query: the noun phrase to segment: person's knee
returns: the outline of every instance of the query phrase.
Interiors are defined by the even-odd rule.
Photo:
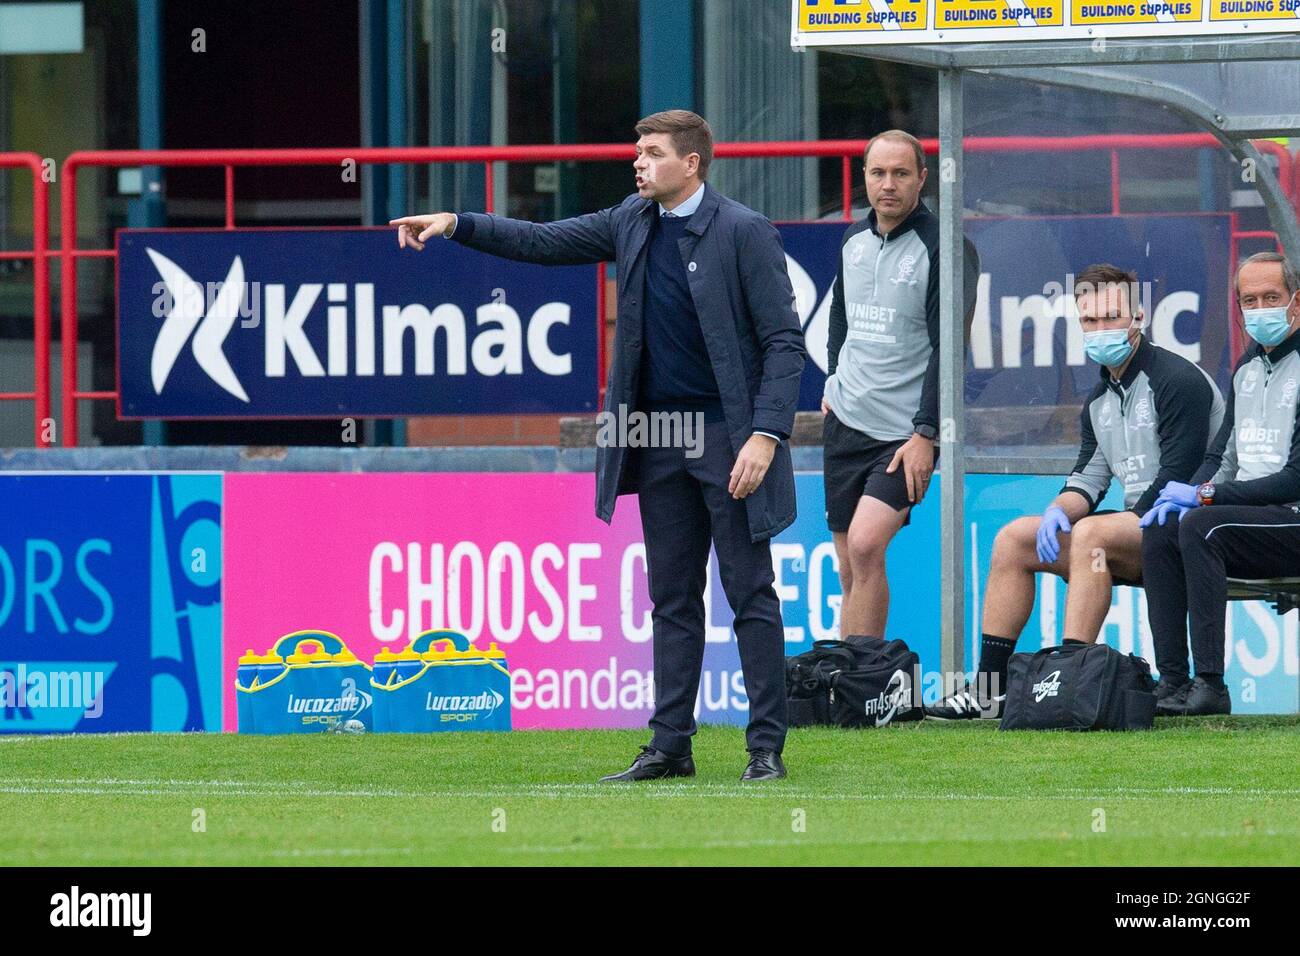
[[[1179,541],[1180,523],[1176,517],[1168,514],[1166,523],[1162,525],[1154,521],[1142,530],[1142,537],[1141,550],[1143,555],[1158,554],[1171,550],[1177,550]]]
[[[881,568],[884,564],[885,555],[890,536],[886,534],[878,526],[868,524],[851,528],[848,534],[847,547],[851,569],[855,577],[864,572]]]
[[[1210,508],[1195,508],[1183,515],[1177,530],[1177,535],[1180,549],[1206,547],[1209,533],[1216,525],[1215,517]]]
[[[773,585],[774,579],[770,575],[760,579],[741,582],[727,579],[723,579],[723,590],[738,622],[752,617],[771,618],[774,614],[779,620],[780,604]]]
[[[1092,517],[1085,517],[1076,522],[1073,526],[1070,538],[1070,546],[1073,554],[1080,554],[1087,558],[1091,558],[1099,556],[1093,552],[1100,552],[1100,556],[1104,556],[1106,550],[1110,543],[1110,537],[1104,523]]]
[[[1031,518],[1020,518],[1002,527],[995,537],[991,560],[993,568],[1001,568],[1027,566],[1036,562],[1035,544],[1036,540],[1036,520]]]

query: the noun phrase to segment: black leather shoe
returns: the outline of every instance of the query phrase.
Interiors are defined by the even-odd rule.
[[[1231,713],[1230,693],[1225,685],[1215,686],[1198,676],[1192,683],[1185,700],[1182,716],[1227,715]]]
[[[1174,695],[1190,682],[1190,678],[1185,675],[1170,675],[1161,677],[1154,690],[1154,694],[1158,702]]]
[[[1189,678],[1176,689],[1162,697],[1157,696],[1156,708],[1155,712],[1157,716],[1184,716],[1187,697],[1194,683]]]
[[[771,780],[785,778],[787,774],[780,753],[772,750],[762,749],[749,750],[750,757],[749,762],[741,777],[741,781]]]
[[[675,757],[649,746],[642,746],[641,751],[627,770],[600,778],[600,782],[628,782],[671,778],[676,777],[694,777],[695,767],[691,756]]]

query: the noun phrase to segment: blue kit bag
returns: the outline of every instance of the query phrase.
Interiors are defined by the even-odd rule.
[[[239,660],[236,679],[238,727],[239,733],[283,734],[331,731],[357,733],[372,730],[373,714],[370,666],[358,660],[339,637],[326,631],[306,630],[284,635],[265,656],[249,651]]]
[[[511,730],[510,683],[506,657],[493,642],[486,651],[476,650],[465,636],[452,630],[430,630],[416,637],[407,648],[397,652],[382,650],[376,656],[370,684],[374,699],[374,730],[382,732],[434,732],[459,730],[500,731]]]

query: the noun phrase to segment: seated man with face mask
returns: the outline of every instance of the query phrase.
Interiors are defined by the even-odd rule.
[[[1171,717],[1231,713],[1230,695],[1224,681],[1227,577],[1268,578],[1300,574],[1300,420],[1297,416],[1297,393],[1300,389],[1300,278],[1290,263],[1278,253],[1262,253],[1249,257],[1238,269],[1235,286],[1247,333],[1253,341],[1235,365],[1226,417],[1200,468],[1188,480],[1164,484],[1156,504],[1143,520],[1142,556],[1149,573],[1147,603],[1157,658],[1177,659],[1186,676],[1189,614],[1195,680],[1185,680],[1178,693],[1157,703],[1157,713]]]
[[[1113,583],[1141,584],[1143,576],[1141,519],[1166,483],[1195,469],[1224,416],[1224,400],[1210,377],[1192,362],[1146,341],[1136,275],[1109,264],[1091,265],[1078,275],[1074,288],[1087,357],[1101,366],[1100,379],[1081,410],[1081,452],[1063,488],[1041,516],[1018,517],[996,536],[984,598],[983,633],[976,684],[926,709],[927,717],[947,719],[1000,718],[1010,655],[1034,607],[1036,572],[1053,573],[1069,582],[1063,634],[1064,642],[1095,643],[1110,607]],[[1114,476],[1122,483],[1124,511],[1097,510]],[[1186,664],[1181,672],[1159,682],[1157,696],[1173,694],[1186,682]],[[1163,676],[1166,663],[1158,661]]]

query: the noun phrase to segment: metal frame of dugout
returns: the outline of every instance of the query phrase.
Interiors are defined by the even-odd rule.
[[[967,72],[1101,92],[1142,100],[1172,110],[1214,134],[1241,163],[1252,162],[1269,219],[1289,260],[1300,263],[1300,228],[1278,180],[1250,139],[1300,134],[1300,34],[1244,36],[1196,36],[953,43],[921,45],[817,43],[815,49],[934,68],[938,73],[941,280],[940,445],[945,466],[941,470],[941,669],[953,685],[964,666],[965,597],[964,514],[965,435],[963,393],[965,354],[962,317],[963,75]],[[1269,599],[1281,614],[1300,605],[1300,577],[1265,581],[1230,580],[1230,599]],[[1266,70],[1270,82],[1250,104],[1233,102],[1231,89],[1257,83]],[[791,33],[793,47],[810,47],[808,34]]]

